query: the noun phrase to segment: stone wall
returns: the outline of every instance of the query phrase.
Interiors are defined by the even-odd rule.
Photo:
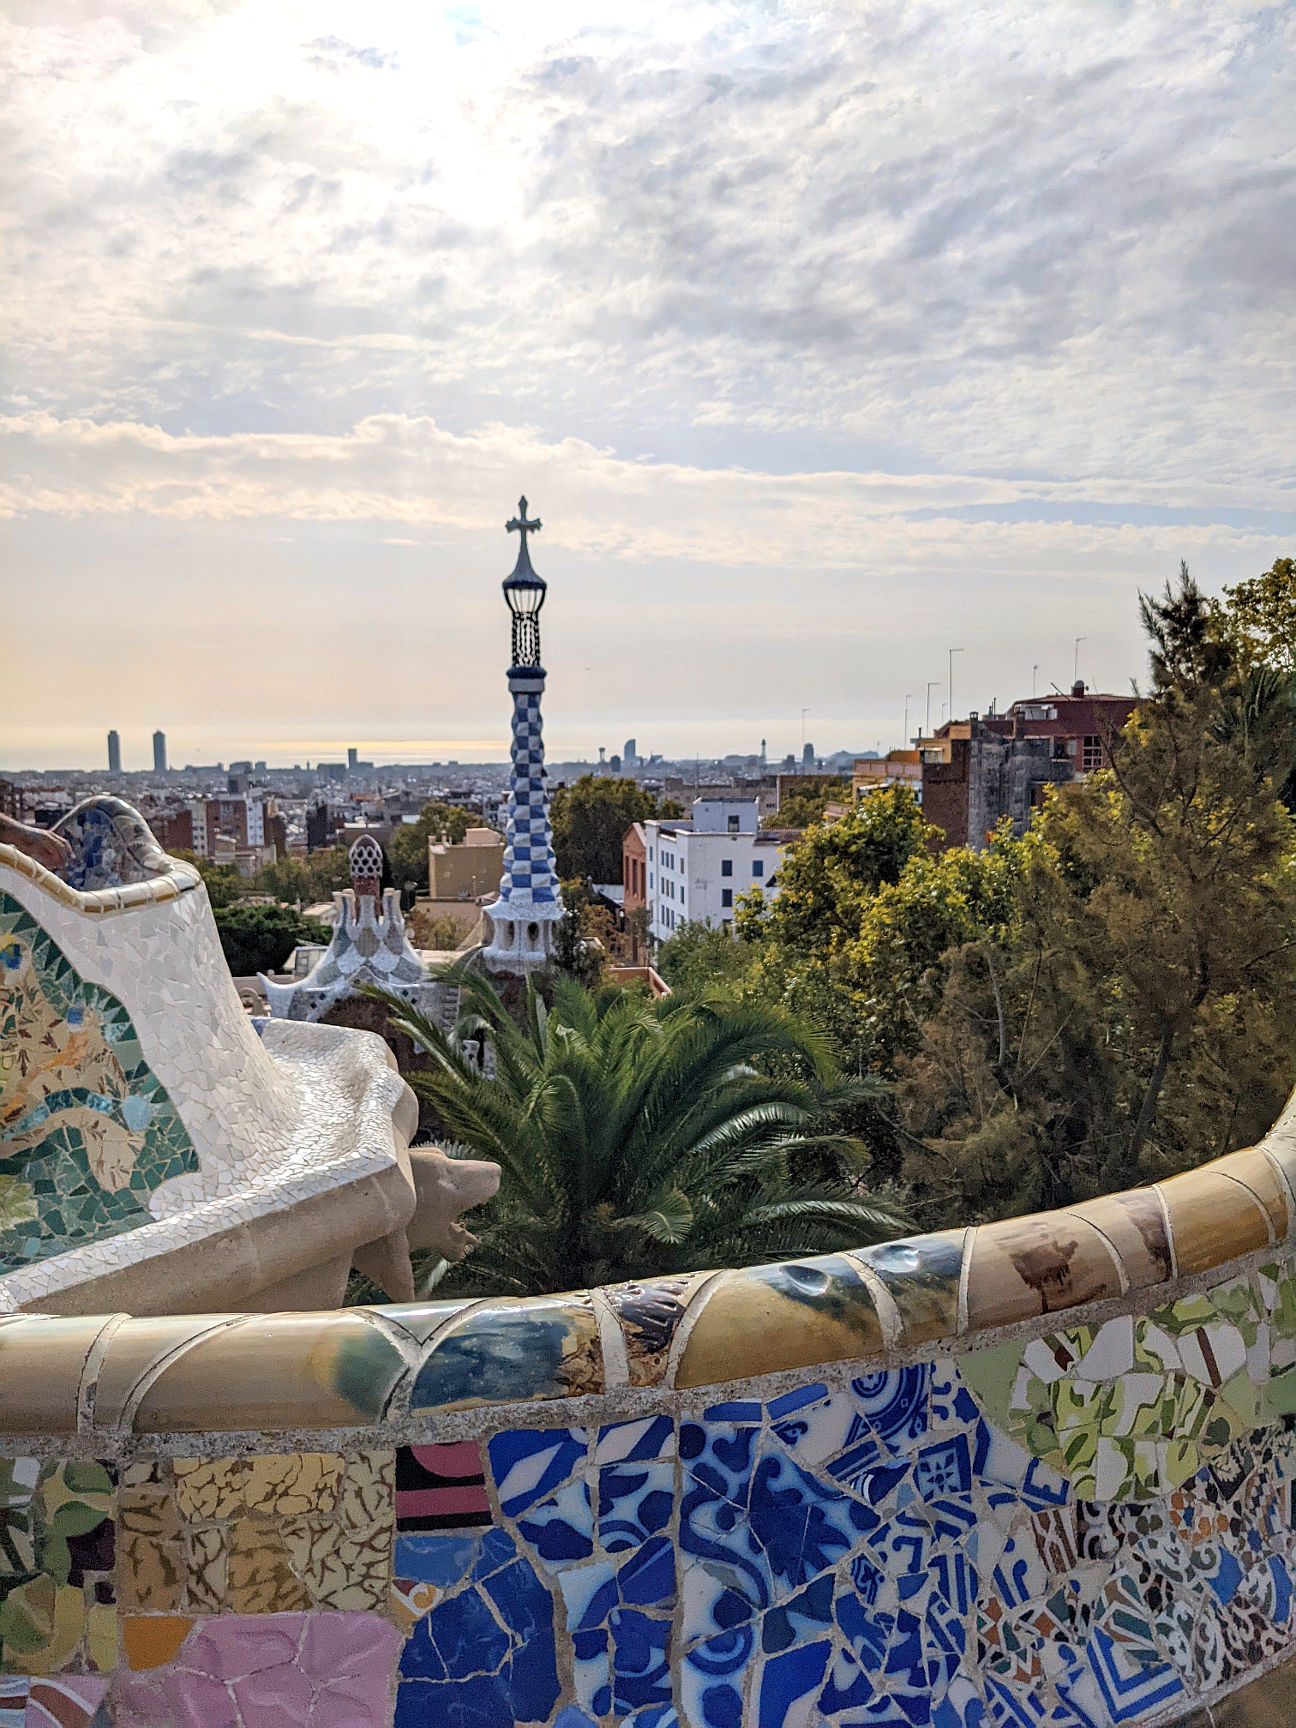
[[[1107,1723],[1279,1724],[1292,1720],[1296,1514],[1296,1267],[1290,1242],[1296,1110],[1261,1147],[1160,1185],[1052,1214],[794,1263],[518,1302],[440,1303],[290,1315],[160,1319],[15,1317],[0,1323],[0,1429],[5,1434],[0,1639],[11,1721],[49,1721],[90,1721],[234,1728],[502,1727],[753,1728],[900,1726],[1098,1728]]]

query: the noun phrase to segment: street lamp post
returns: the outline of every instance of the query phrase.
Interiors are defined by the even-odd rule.
[[[948,695],[949,703],[949,720],[953,721],[955,711],[953,701],[952,681],[953,665],[953,658],[956,653],[964,652],[964,648],[952,648],[948,649],[949,663]]]

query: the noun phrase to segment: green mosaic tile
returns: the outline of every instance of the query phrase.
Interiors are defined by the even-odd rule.
[[[150,1221],[147,1197],[165,1179],[197,1170],[197,1155],[166,1091],[149,1069],[126,1009],[110,992],[82,980],[49,936],[10,896],[0,894],[0,986],[4,1033],[0,1062],[0,1270],[12,1269],[93,1239],[116,1235]]]

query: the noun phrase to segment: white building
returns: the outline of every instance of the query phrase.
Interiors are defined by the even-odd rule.
[[[732,922],[738,897],[756,887],[777,894],[777,872],[782,853],[794,834],[786,830],[761,830],[758,823],[759,807],[756,800],[696,799],[691,820],[657,820],[644,823],[646,858],[646,901],[649,935],[657,941],[668,939],[686,921],[718,926]]]

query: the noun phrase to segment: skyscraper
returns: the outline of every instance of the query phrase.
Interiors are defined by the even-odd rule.
[[[155,730],[153,737],[153,764],[155,773],[162,774],[167,773],[167,753],[165,733],[161,730]]]
[[[510,786],[507,813],[504,867],[498,899],[484,910],[493,934],[482,956],[489,970],[523,975],[552,961],[555,926],[565,912],[557,883],[546,784],[540,706],[546,676],[541,663],[538,616],[548,586],[531,567],[526,536],[542,527],[539,520],[528,520],[526,497],[519,501],[519,515],[506,524],[507,531],[521,534],[516,567],[502,585],[512,618],[512,662],[507,678],[513,701]]]
[[[108,769],[109,774],[121,774],[121,755],[119,733],[115,730],[110,730],[107,735]]]
[[[347,768],[348,772],[355,772],[358,765],[358,751],[357,747],[348,747],[347,754]]]
[[[624,768],[629,772],[638,766],[637,741],[634,737],[625,741],[622,753],[622,760]]]

